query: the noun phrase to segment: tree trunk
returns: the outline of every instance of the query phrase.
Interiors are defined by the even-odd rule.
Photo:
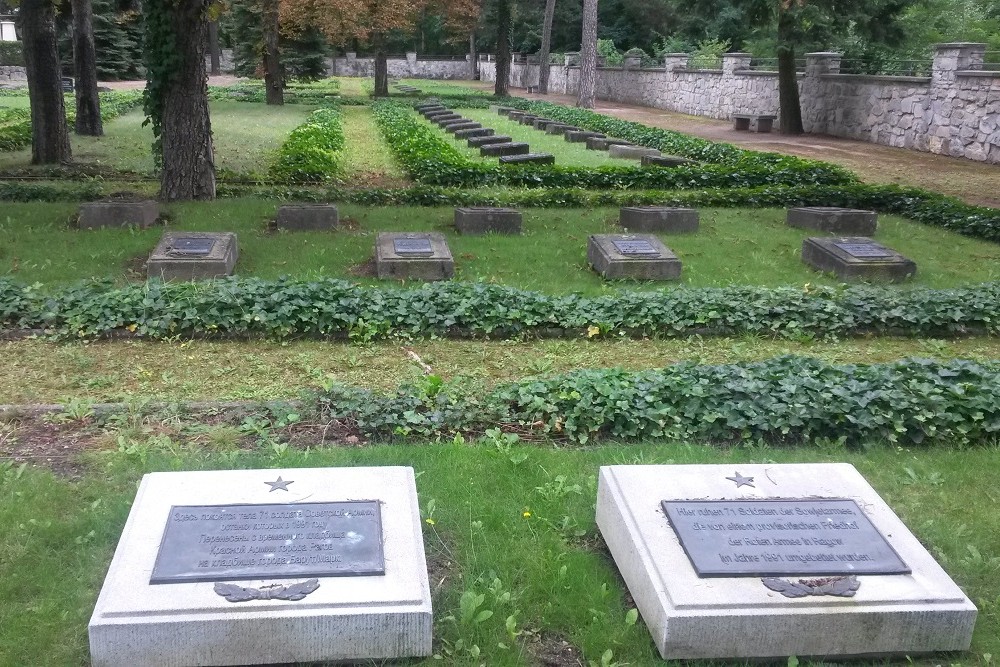
[[[264,63],[264,77],[267,105],[283,105],[283,80],[279,48],[279,0],[264,0],[262,8],[262,29],[264,45],[263,59]]]
[[[95,136],[102,136],[103,132],[97,83],[96,58],[93,30],[93,16],[91,0],[72,0],[74,73],[76,78],[75,87],[76,110],[75,131],[78,135]]]
[[[208,26],[209,49],[210,61],[210,75],[217,76],[221,74],[221,50],[219,40],[218,25],[218,21],[211,21]]]
[[[550,69],[549,65],[551,44],[551,34],[555,8],[556,0],[546,0],[541,39],[541,46],[539,54],[539,74],[538,93],[543,94],[548,94],[548,86]]]
[[[204,65],[207,47],[207,11],[210,0],[189,0],[176,4],[168,0],[157,0],[164,4],[169,15],[169,28],[173,33],[177,61],[168,80],[162,82],[162,165],[160,197],[166,201],[215,199],[216,183],[212,137],[207,92],[207,73]]]
[[[475,34],[473,31],[469,36],[469,74],[470,80],[474,80],[478,79],[478,65]]]
[[[598,0],[583,0],[582,36],[579,93],[577,106],[589,109],[594,108],[596,99],[597,39]]]
[[[779,111],[779,130],[781,134],[792,135],[799,135],[804,132],[803,127],[795,61],[795,53],[792,34],[793,30],[793,17],[787,12],[781,11],[778,18],[778,38],[777,55],[778,61]]]
[[[374,77],[374,97],[388,97],[389,93],[388,88],[388,79],[387,56],[384,38],[381,34],[373,35],[373,44],[375,48]]]
[[[498,97],[504,97],[508,95],[511,64],[511,45],[512,23],[510,0],[497,0],[497,34],[496,57],[496,77],[494,91],[494,95]]]
[[[71,158],[71,153],[61,80],[61,72],[57,46],[53,4],[48,0],[22,0],[19,15],[21,23],[22,47],[28,81],[32,136],[32,164],[46,164],[68,162]]]

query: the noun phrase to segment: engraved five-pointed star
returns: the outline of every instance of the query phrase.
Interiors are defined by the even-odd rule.
[[[272,482],[266,482],[264,483],[272,487],[269,492],[272,492],[279,489],[289,491],[288,485],[295,482],[291,481],[283,481],[280,474],[276,481]]]
[[[754,477],[746,477],[742,476],[739,472],[735,472],[733,477],[726,477],[726,479],[735,482],[738,488],[745,486],[750,486],[751,488],[755,488],[753,484]]]

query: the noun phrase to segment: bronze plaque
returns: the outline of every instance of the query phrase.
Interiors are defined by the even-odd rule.
[[[207,581],[313,577],[385,575],[379,501],[373,500],[314,503],[172,506],[149,583],[153,584]]]
[[[699,577],[879,574],[908,574],[910,569],[854,501],[849,499],[784,499],[780,500],[727,500],[705,501],[682,500],[662,501],[661,506]]]

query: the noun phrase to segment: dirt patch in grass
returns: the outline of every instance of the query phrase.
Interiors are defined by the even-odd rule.
[[[58,475],[76,480],[82,476],[83,468],[79,461],[79,456],[82,452],[98,448],[102,433],[87,422],[53,422],[42,419],[24,419],[0,424],[0,458],[9,458],[15,462],[47,467]]]
[[[538,635],[536,640],[527,646],[533,658],[532,664],[542,667],[582,667],[586,665],[582,651],[577,647],[559,635],[551,633],[543,633]]]
[[[356,277],[373,278],[377,276],[376,262],[374,257],[371,257],[363,263],[351,266],[348,270],[349,275]]]

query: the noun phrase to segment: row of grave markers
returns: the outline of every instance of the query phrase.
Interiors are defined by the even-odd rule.
[[[877,214],[871,211],[826,207],[800,207],[788,209],[786,219],[788,226],[837,235],[805,238],[801,251],[803,262],[821,271],[834,273],[841,280],[903,281],[916,273],[915,262],[871,239],[877,228]],[[593,269],[607,279],[672,280],[681,277],[682,261],[655,234],[697,233],[700,224],[698,210],[672,207],[645,206],[620,208],[619,224],[629,234],[594,234],[588,238],[587,257]],[[186,280],[231,276],[238,258],[237,236],[230,232],[192,232],[166,231],[147,262],[148,277]],[[454,276],[455,261],[443,234],[430,232],[380,232],[375,242],[375,262],[377,277],[385,279],[445,280]],[[158,207],[155,202],[99,202],[80,206],[79,227],[84,228],[133,225],[144,229],[157,221]],[[456,207],[453,222],[459,234],[476,235],[491,233],[513,235],[522,233],[522,214],[515,209],[487,207]],[[275,227],[292,231],[336,230],[340,222],[336,206],[329,204],[296,204],[279,206]]]
[[[415,107],[427,120],[436,124],[447,132],[453,134],[457,140],[465,139],[470,147],[478,147],[482,157],[498,157],[500,164],[523,164],[528,163],[553,164],[555,160],[554,155],[547,153],[531,153],[529,143],[515,142],[510,136],[496,135],[492,128],[485,128],[479,123],[467,119],[436,101],[431,100]]]

